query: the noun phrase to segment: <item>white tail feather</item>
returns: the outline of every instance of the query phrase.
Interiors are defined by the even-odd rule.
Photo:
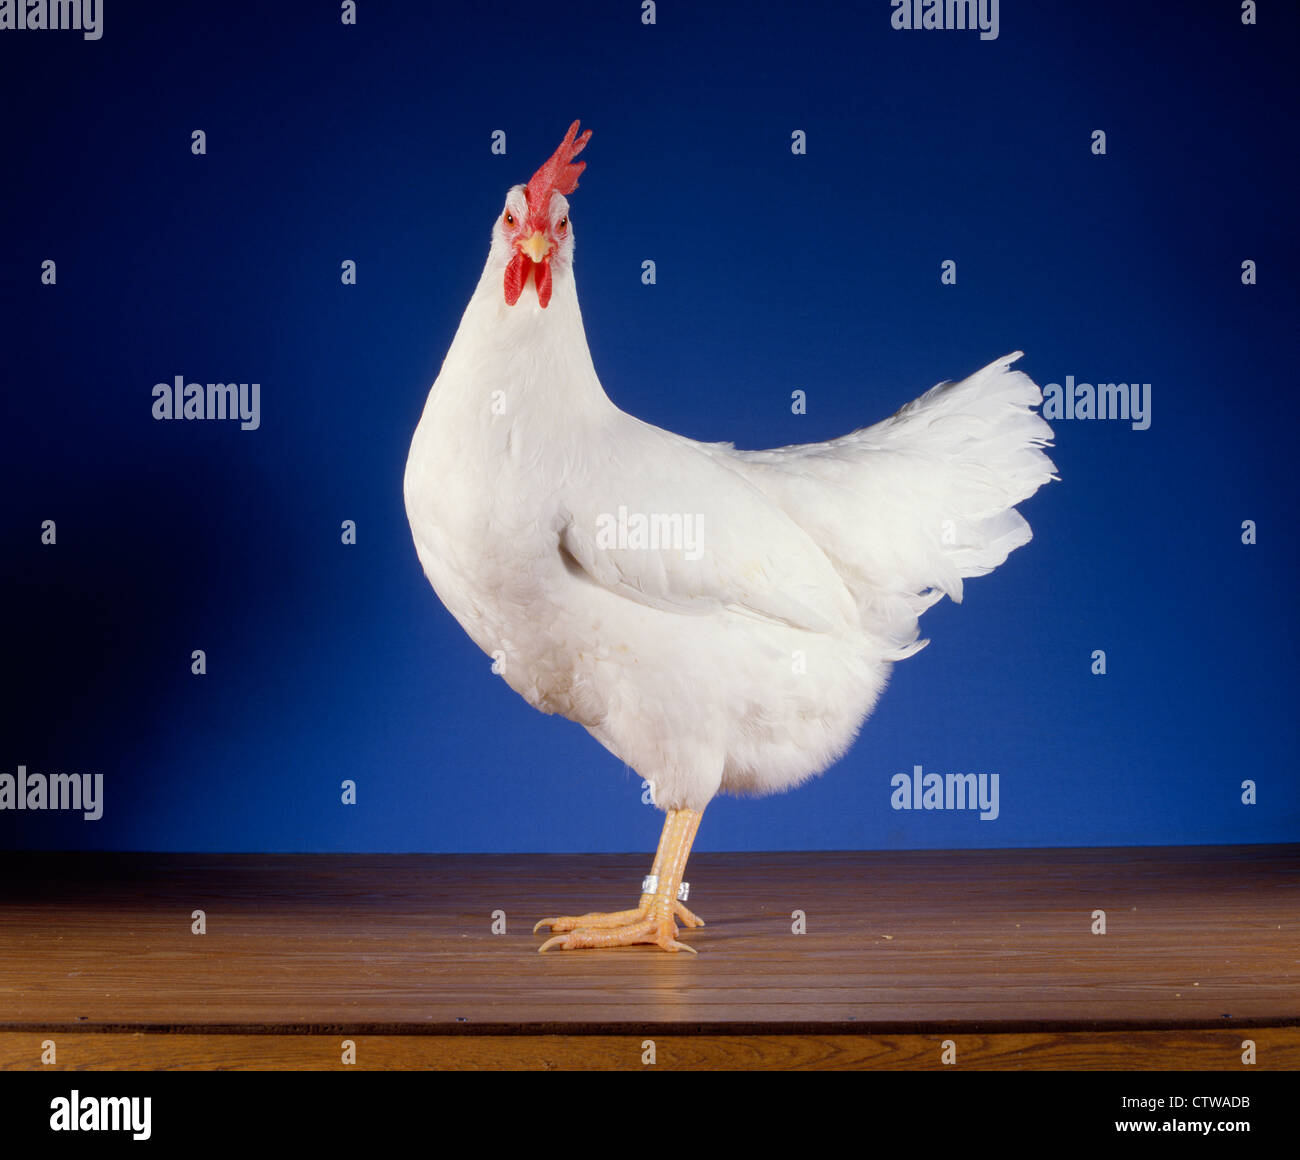
[[[868,625],[875,626],[898,660],[919,650],[917,617],[944,594],[961,602],[964,578],[987,574],[1033,536],[1028,524],[1013,507],[1055,476],[1055,467],[1042,449],[1051,444],[1052,429],[1032,408],[1041,403],[1041,390],[1027,375],[1009,368],[1022,355],[1016,351],[963,380],[939,384],[882,422],[828,442],[764,451],[727,451],[744,473],[812,536],[847,582]]]

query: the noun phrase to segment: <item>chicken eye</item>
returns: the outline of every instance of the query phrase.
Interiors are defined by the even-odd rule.
[[[516,220],[511,212],[507,210],[504,215],[504,221],[507,226],[512,227],[516,224]]]
[[[557,225],[557,230],[560,235],[564,234],[567,228],[567,215],[560,219]]]

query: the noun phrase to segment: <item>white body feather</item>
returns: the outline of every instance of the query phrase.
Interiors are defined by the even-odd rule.
[[[659,807],[702,809],[718,791],[763,793],[787,788],[826,768],[848,749],[886,682],[891,664],[919,649],[917,617],[944,593],[960,601],[963,577],[986,574],[1032,535],[1013,507],[1053,476],[1047,424],[1032,411],[1042,393],[1006,356],[961,382],[939,385],[886,421],[829,442],[752,453],[691,440],[638,421],[613,405],[599,383],[587,346],[571,267],[557,266],[551,303],[543,310],[530,286],[512,307],[500,292],[505,256],[495,238],[493,252],[431,392],[413,439],[405,476],[406,507],[419,558],[438,596],[483,651],[504,654],[503,678],[535,707],[573,719],[651,783]],[[620,510],[701,518],[701,551],[610,546],[598,534],[600,520]]]

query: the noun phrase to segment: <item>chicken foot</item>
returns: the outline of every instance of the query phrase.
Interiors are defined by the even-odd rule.
[[[684,950],[694,954],[693,948],[676,940],[678,917],[687,928],[701,927],[705,924],[677,898],[694,838],[700,822],[702,810],[668,810],[651,874],[655,889],[642,893],[638,908],[615,912],[594,912],[579,916],[563,916],[541,920],[534,928],[534,933],[544,926],[559,932],[541,945],[539,953],[557,947],[565,950],[650,944],[672,952]]]

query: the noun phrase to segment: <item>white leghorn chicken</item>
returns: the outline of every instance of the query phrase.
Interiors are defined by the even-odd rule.
[[[654,944],[669,951],[686,950],[676,924],[703,925],[681,902],[684,869],[703,809],[718,792],[763,793],[787,789],[825,769],[848,749],[886,682],[891,664],[918,651],[918,615],[945,594],[959,602],[964,577],[986,574],[1032,536],[1014,507],[1055,475],[1044,451],[1053,432],[1031,408],[1042,401],[1039,388],[1004,357],[960,382],[940,384],[882,423],[825,443],[749,452],[697,442],[622,413],[605,394],[592,363],[577,298],[568,200],[586,163],[573,161],[591,136],[574,122],[555,154],[522,186],[512,187],[493,229],[490,254],[414,433],[405,476],[405,502],[420,562],[439,597],[479,647],[498,658],[505,681],[536,708],[575,720],[646,780],[666,818],[656,858],[635,909],[542,920],[555,933],[540,950]]]

